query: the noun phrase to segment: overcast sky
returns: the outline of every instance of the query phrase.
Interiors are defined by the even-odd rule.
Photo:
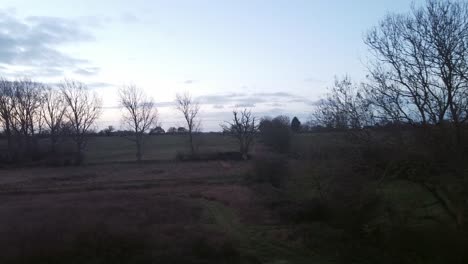
[[[202,105],[201,117],[204,131],[219,130],[219,125],[234,107],[251,107],[258,116],[284,114],[307,120],[314,103],[333,81],[334,77],[347,74],[357,82],[365,78],[365,64],[368,54],[362,40],[366,31],[377,23],[388,12],[406,12],[412,3],[408,0],[377,1],[373,0],[311,0],[307,1],[279,0],[263,1],[217,0],[158,1],[88,0],[74,1],[52,0],[0,0],[0,75],[7,78],[28,77],[38,81],[55,82],[68,78],[74,78],[86,83],[104,98],[105,111],[99,123],[101,127],[110,123],[119,128],[119,110],[117,106],[117,88],[126,84],[134,84],[141,87],[158,102],[161,122],[164,128],[183,124],[171,104],[177,92],[189,91]]]

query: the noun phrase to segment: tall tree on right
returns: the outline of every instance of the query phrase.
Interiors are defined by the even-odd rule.
[[[376,107],[378,116],[383,120],[423,124],[440,124],[447,120],[455,127],[457,143],[461,140],[461,128],[468,119],[468,2],[428,0],[424,6],[412,8],[411,12],[404,14],[390,14],[366,35],[365,42],[372,52],[375,59],[369,65],[371,82],[367,88],[373,103]]]
[[[437,144],[444,140],[444,150],[448,150],[442,158],[436,155],[439,149],[432,149],[435,159],[427,163],[436,168],[434,173],[427,171],[416,177],[409,176],[405,179],[418,183],[428,191],[460,228],[466,224],[465,218],[467,197],[465,192],[467,179],[466,174],[466,153],[463,149],[462,131],[468,120],[468,1],[452,1],[428,0],[423,7],[414,7],[408,14],[390,14],[366,35],[365,42],[373,53],[375,59],[369,64],[371,81],[366,87],[368,99],[374,106],[376,117],[384,121],[422,125],[428,132],[430,127],[437,127],[435,135],[444,130],[444,135],[433,138],[429,137],[426,145]],[[460,192],[451,186],[460,185]],[[424,151],[425,155],[430,154],[430,148]],[[455,139],[453,143],[451,133]]]

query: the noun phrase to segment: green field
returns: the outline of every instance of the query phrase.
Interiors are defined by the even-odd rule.
[[[92,137],[89,141],[87,151],[87,160],[92,163],[124,161],[131,161],[135,160],[136,147],[134,142],[124,137],[119,137],[113,136],[111,137]],[[147,136],[144,141],[143,146],[143,159],[148,160],[159,160],[161,161],[174,160],[178,152],[188,153],[189,149],[188,137],[184,135],[159,135],[155,136]],[[202,153],[207,153],[227,151],[238,151],[237,144],[233,138],[217,134],[200,134],[195,136],[194,142],[197,150]]]

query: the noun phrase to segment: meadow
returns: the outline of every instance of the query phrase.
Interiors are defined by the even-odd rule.
[[[186,151],[187,141],[183,135],[168,135],[148,136],[145,141],[144,162],[136,162],[132,142],[120,137],[91,137],[86,152],[86,163],[81,166],[61,166],[35,165],[0,169],[0,245],[3,249],[0,255],[0,263],[351,263],[409,263],[416,260],[425,263],[445,263],[448,259],[461,264],[466,256],[463,252],[466,243],[434,196],[416,183],[397,178],[387,181],[359,174],[356,145],[343,132],[294,134],[292,138],[290,153],[280,155],[273,152],[258,139],[254,146],[251,160],[216,160],[182,161],[176,159],[178,153]],[[219,134],[200,134],[196,140],[199,153],[237,151],[237,146],[233,138]]]

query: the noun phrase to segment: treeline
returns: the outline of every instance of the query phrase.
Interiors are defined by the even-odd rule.
[[[146,135],[165,134],[181,134],[187,136],[190,152],[186,155],[191,159],[196,159],[197,155],[194,140],[194,135],[200,132],[199,105],[188,93],[176,95],[175,101],[176,109],[184,118],[186,122],[186,127],[170,127],[167,132],[159,126],[158,112],[153,99],[145,94],[143,90],[133,85],[122,87],[119,91],[119,105],[122,110],[121,120],[124,130],[116,130],[112,125],[98,132],[95,129],[95,123],[102,111],[102,99],[82,82],[71,80],[66,80],[55,85],[36,82],[26,78],[17,80],[0,79],[0,125],[3,129],[1,136],[6,140],[6,150],[0,157],[0,162],[7,163],[25,163],[49,158],[53,160],[58,157],[73,155],[73,162],[67,160],[67,164],[81,164],[84,160],[85,151],[90,136],[119,136],[135,142],[136,154],[136,160],[141,162],[143,154],[142,148]],[[244,159],[247,159],[255,138],[261,130],[264,139],[284,152],[290,140],[290,131],[308,131],[307,126],[301,124],[296,117],[291,124],[288,117],[282,116],[273,119],[265,117],[258,122],[249,109],[245,109],[239,112],[235,109],[233,121],[222,125],[223,133],[237,138],[239,143],[239,151]]]
[[[165,132],[158,124],[158,113],[153,98],[149,97],[140,89],[133,85],[124,87],[119,90],[119,105],[123,110],[121,121],[126,130],[117,131],[111,126],[98,132],[94,130],[96,121],[102,112],[102,101],[100,97],[83,83],[78,81],[68,80],[53,85],[33,81],[27,78],[15,80],[9,80],[2,78],[0,82],[0,124],[3,136],[6,140],[6,151],[0,155],[0,162],[9,163],[23,163],[61,155],[73,153],[73,164],[82,164],[89,136],[94,135],[116,135],[124,137],[135,142],[137,160],[141,161],[144,135],[151,134],[160,134]],[[193,140],[193,134],[199,131],[198,111],[199,107],[189,94],[183,94],[176,97],[177,107],[187,122],[188,129],[182,127],[169,129],[168,133],[178,133],[187,134],[190,140],[190,148],[194,153]],[[70,147],[65,141],[73,141],[73,150],[63,151],[64,146]]]
[[[38,159],[43,154],[38,143],[38,139],[46,137],[50,140],[48,152],[53,153],[57,152],[57,146],[62,137],[68,137],[73,140],[75,147],[75,162],[81,163],[83,156],[83,151],[86,146],[88,133],[101,112],[101,101],[99,97],[88,89],[85,84],[76,81],[68,80],[56,85],[52,86],[26,79],[12,81],[1,78],[0,83],[0,123],[4,129],[4,133],[7,143],[7,152],[1,156],[1,160],[9,162],[17,162]]]

